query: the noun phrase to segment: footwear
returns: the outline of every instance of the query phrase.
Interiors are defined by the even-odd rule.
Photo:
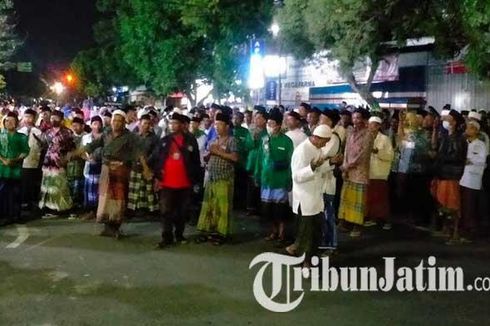
[[[272,241],[277,239],[277,238],[276,234],[273,233],[264,238],[265,241]]]
[[[369,227],[376,226],[377,224],[376,222],[372,221],[366,221],[363,226],[365,227]]]
[[[171,246],[171,243],[165,242],[166,241],[162,241],[160,242],[156,245],[156,249],[165,249]]]
[[[56,218],[59,216],[54,214],[48,213],[46,215],[45,213],[42,217],[42,219],[51,219]]]
[[[194,240],[194,241],[197,245],[198,244],[204,243],[208,241],[208,238],[207,237],[203,235],[201,235],[197,236]]]
[[[359,231],[354,231],[354,230],[350,232],[349,236],[353,238],[356,238],[361,236],[361,232]]]
[[[351,231],[343,225],[339,225],[338,227],[338,231],[342,233],[348,233]]]
[[[296,256],[296,246],[293,244],[285,248],[285,252],[286,251],[288,255],[292,256]]]
[[[180,237],[178,238],[177,238],[176,242],[183,245],[188,243],[188,240],[184,237]]]
[[[73,220],[77,219],[78,216],[75,214],[70,214],[68,218],[68,220]]]
[[[82,214],[80,217],[80,219],[86,221],[95,219],[95,213],[93,212],[87,212],[89,213]]]
[[[392,227],[391,223],[385,223],[383,227],[383,230],[391,230],[392,228]]]

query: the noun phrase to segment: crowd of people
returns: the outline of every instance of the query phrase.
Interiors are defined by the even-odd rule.
[[[267,226],[264,241],[279,242],[289,254],[310,256],[335,252],[338,245],[338,232],[346,232],[352,237],[360,237],[366,227],[379,227],[390,231],[393,222],[404,221],[430,230],[434,236],[445,237],[448,244],[470,242],[480,235],[485,215],[481,208],[486,201],[489,189],[486,166],[490,143],[487,131],[489,127],[486,111],[456,111],[447,105],[439,112],[433,108],[371,112],[364,108],[345,106],[340,109],[319,109],[302,102],[296,109],[286,110],[281,106],[268,109],[260,105],[248,111],[215,104],[190,109],[127,106],[122,109],[109,107],[89,109],[43,105],[27,108],[5,103],[0,107],[0,225],[20,222],[27,212],[47,218],[65,217],[96,221],[103,224],[102,236],[121,238],[121,224],[129,217],[139,216],[159,218],[162,222],[162,239],[158,246],[164,248],[174,244],[187,242],[184,233],[187,224],[196,225],[195,241],[221,245],[231,238],[233,231],[233,209],[246,211],[248,216],[258,215]]]

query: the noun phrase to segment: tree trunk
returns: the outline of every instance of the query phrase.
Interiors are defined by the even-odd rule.
[[[359,94],[362,99],[366,102],[372,112],[378,112],[381,110],[378,102],[376,98],[375,99],[370,90],[375,74],[379,65],[379,62],[377,58],[371,58],[372,63],[370,73],[367,80],[366,84],[358,84],[358,83],[352,71],[352,70],[348,73],[347,78],[348,83],[355,92]]]

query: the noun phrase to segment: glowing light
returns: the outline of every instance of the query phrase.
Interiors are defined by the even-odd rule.
[[[275,37],[279,34],[280,30],[280,28],[278,24],[277,23],[273,23],[270,28],[270,30],[274,37]]]
[[[273,77],[271,78],[277,77],[281,74],[285,74],[286,70],[286,59],[285,57],[281,57],[277,55],[266,55],[263,60],[264,73],[266,77]]]
[[[65,86],[60,82],[56,82],[51,86],[51,90],[58,95],[60,95],[64,92],[65,88]]]
[[[251,55],[250,62],[250,73],[248,83],[250,88],[253,89],[259,89],[264,87],[265,83],[263,67],[263,59],[261,55],[257,53],[255,53]]]

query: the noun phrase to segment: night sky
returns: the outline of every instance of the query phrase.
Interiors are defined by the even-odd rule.
[[[16,56],[15,61],[32,61],[35,71],[29,76],[12,73],[8,74],[11,84],[11,88],[17,88],[19,82],[28,78],[36,78],[39,74],[48,77],[56,72],[66,70],[78,51],[91,47],[94,43],[93,38],[92,28],[96,18],[95,0],[14,0],[17,19],[17,27],[20,38],[24,40],[24,44]]]

